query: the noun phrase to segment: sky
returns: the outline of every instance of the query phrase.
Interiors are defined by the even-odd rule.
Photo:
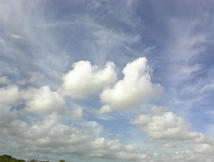
[[[214,21],[214,1],[210,0],[30,0],[0,0],[0,154],[7,154],[27,160],[33,159],[48,160],[55,162],[63,159],[69,162],[185,162],[191,161],[198,162],[210,162],[214,161],[214,55]]]

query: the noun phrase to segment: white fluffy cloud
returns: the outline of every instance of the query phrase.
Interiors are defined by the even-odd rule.
[[[142,131],[147,133],[152,139],[161,140],[168,142],[171,141],[171,142],[184,141],[198,141],[203,140],[204,136],[200,133],[191,131],[191,125],[183,118],[178,116],[172,112],[164,112],[160,114],[146,115],[140,115],[135,118],[137,119],[132,120],[131,123],[134,124],[141,125],[141,129]]]
[[[63,97],[61,96],[56,92],[51,90],[49,86],[43,86],[38,89],[34,88],[29,88],[29,89],[22,92],[22,96],[25,101],[25,106],[26,104],[25,110],[30,112],[41,113],[49,113],[57,111],[59,112],[65,109],[65,103]]]
[[[177,116],[175,113],[168,111],[166,112],[155,109],[152,110],[154,111],[149,114],[143,114],[139,115],[131,121],[132,124],[139,125],[143,133],[145,133],[152,139],[154,143],[162,144],[162,146],[169,147],[172,152],[170,156],[167,156],[167,161],[171,161],[175,162],[182,161],[192,161],[201,162],[205,161],[210,162],[214,160],[213,152],[214,150],[214,137],[208,137],[201,133],[192,131],[191,128],[191,124],[189,123],[182,117]],[[174,146],[175,151],[173,152],[173,148]]]
[[[100,69],[95,65],[91,65],[90,61],[80,61],[73,64],[73,69],[66,74],[63,78],[63,92],[64,94],[72,97],[73,98],[82,98],[96,93],[106,87],[115,82],[117,77],[114,63],[110,62],[106,64],[105,68],[101,69]]]
[[[147,59],[144,57],[142,57],[137,59],[132,62],[127,64],[123,70],[124,78],[116,83],[113,88],[108,88],[104,90],[100,96],[102,101],[103,102],[107,104],[101,108],[100,113],[112,111],[110,110],[112,109],[122,109],[135,108],[141,104],[153,98],[159,98],[163,91],[162,85],[158,84],[152,84],[150,72],[151,70],[147,64]]]

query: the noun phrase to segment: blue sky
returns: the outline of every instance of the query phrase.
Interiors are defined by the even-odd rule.
[[[214,32],[213,13],[214,3],[210,0],[203,1],[199,0],[170,0],[117,0],[38,0],[34,1],[20,0],[0,0],[0,133],[0,154],[10,154],[24,159],[37,158],[55,161],[62,159],[69,161],[91,161],[95,162],[136,161],[157,162],[204,161],[209,162],[214,160],[214,119],[213,98],[214,88],[213,51]]]

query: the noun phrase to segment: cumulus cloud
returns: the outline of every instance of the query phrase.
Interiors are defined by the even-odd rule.
[[[181,161],[186,161],[184,162],[188,161],[201,162],[207,161],[205,162],[212,162],[214,160],[213,149],[213,142],[212,144],[208,145],[210,144],[202,144],[198,145],[192,150],[179,151],[172,155],[170,159],[172,161],[176,161],[174,162]],[[210,152],[211,151],[213,152]]]
[[[7,142],[6,150],[14,150],[14,151],[18,148],[28,148],[27,152],[30,151],[35,151],[44,152],[47,154],[78,154],[82,156],[83,159],[84,157],[91,158],[95,158],[114,159],[132,161],[140,161],[148,159],[149,152],[136,146],[132,144],[121,144],[118,139],[113,140],[109,140],[101,136],[99,137],[94,137],[92,133],[87,132],[77,128],[72,125],[65,125],[60,122],[60,117],[55,113],[48,115],[47,118],[42,121],[38,121],[32,124],[27,124],[21,120],[17,119],[17,115],[10,111],[9,109],[5,108],[4,115],[11,118],[7,124],[4,124],[7,118],[0,118],[0,122],[1,130],[0,129],[1,137]],[[97,125],[93,124],[93,127],[96,131]],[[0,144],[0,149],[2,146]],[[16,144],[14,145],[14,141]]]
[[[171,154],[165,155],[159,155],[151,152],[144,148],[140,148],[134,144],[122,144],[119,139],[114,139],[110,140],[103,137],[99,134],[99,136],[94,136],[93,131],[96,131],[99,127],[99,123],[91,121],[85,124],[84,130],[76,127],[72,124],[70,125],[61,123],[61,117],[54,113],[47,115],[44,120],[35,122],[30,124],[18,119],[18,115],[16,111],[10,111],[11,106],[7,105],[1,105],[0,124],[0,133],[5,145],[1,144],[0,147],[8,152],[13,151],[24,150],[27,152],[45,152],[46,155],[63,154],[81,155],[81,158],[93,159],[100,158],[110,160],[134,161],[139,162],[143,161],[152,162],[157,161],[156,158],[160,160],[173,162],[193,160],[197,162],[202,162],[203,160],[212,161],[214,158],[212,154],[213,152],[213,140],[194,140],[199,142],[190,150],[186,150],[178,152],[171,152]],[[175,124],[171,124],[171,120],[167,116],[171,116],[170,118],[176,120],[175,123],[182,123],[180,118],[175,116],[168,112],[164,112],[162,118],[165,122],[166,118],[169,124],[159,121],[162,129],[165,124],[163,133],[168,131]],[[148,121],[153,122],[151,117],[145,120],[141,117],[133,121],[132,123],[143,124],[147,127]],[[171,139],[172,135],[164,137]],[[154,114],[154,118],[158,116]],[[177,135],[176,138],[181,139]]]
[[[101,69],[99,69],[97,65],[93,65],[88,61],[78,61],[80,62],[75,62],[73,65],[73,69],[66,74],[64,75],[63,80],[63,86],[62,84],[64,94],[73,98],[83,98],[96,93],[103,89],[104,88],[115,82],[117,77],[114,63],[110,62],[106,63],[105,68]]]
[[[1,110],[0,117],[0,131],[1,137],[5,142],[0,145],[0,148],[8,152],[18,152],[18,150],[24,150],[27,152],[38,152],[52,155],[57,154],[76,154],[80,155],[84,158],[89,158],[94,159],[98,158],[123,160],[130,161],[140,161],[148,159],[149,152],[134,145],[130,144],[121,144],[118,139],[108,140],[95,132],[100,129],[98,123],[93,121],[85,123],[84,131],[76,127],[72,124],[70,125],[61,123],[62,116],[57,115],[56,111],[64,106],[64,99],[56,92],[51,90],[49,86],[45,86],[38,88],[30,88],[20,91],[18,87],[14,86],[8,86],[0,89],[1,95],[0,106]],[[11,107],[17,103],[19,99],[23,101],[26,106],[24,109],[34,113],[42,113],[46,114],[45,118],[41,120],[37,120],[31,124],[19,119],[19,110],[11,110]],[[83,111],[81,107],[77,107],[71,111],[72,117],[81,118],[83,114]],[[29,150],[25,150],[26,147]]]
[[[102,101],[103,102],[107,104],[103,106],[99,112],[103,113],[111,111],[111,109],[124,109],[135,108],[151,99],[155,98],[159,98],[163,92],[163,87],[159,84],[153,84],[151,80],[151,76],[150,74],[151,70],[147,64],[147,60],[145,57],[141,57],[127,64],[123,70],[124,78],[116,83],[113,88],[108,88],[103,91],[100,96]]]
[[[168,111],[164,111],[153,109],[152,113],[138,115],[135,119],[131,120],[132,124],[140,126],[142,133],[146,133],[151,140],[155,143],[162,144],[165,148],[170,147],[171,150],[173,150],[173,147],[176,148],[171,154],[165,157],[165,161],[194,161],[198,162],[207,161],[213,161],[214,159],[213,153],[214,149],[214,138],[206,136],[199,132],[195,132],[191,130],[191,124],[187,122],[184,118],[179,116],[172,112]],[[182,150],[178,151],[180,147]]]
[[[176,115],[175,113],[171,112],[164,112],[160,114],[146,115],[145,114],[137,116],[134,120],[131,121],[132,124],[140,125],[142,131],[147,133],[152,139],[169,142],[186,141],[204,141],[204,137],[205,136],[200,133],[191,131],[191,125],[183,118]]]
[[[49,113],[57,111],[59,112],[65,109],[65,102],[62,96],[61,96],[56,92],[51,90],[49,86],[43,86],[37,89],[35,88],[30,88],[22,92],[22,97],[25,102],[26,107],[25,108],[26,111],[38,113]]]

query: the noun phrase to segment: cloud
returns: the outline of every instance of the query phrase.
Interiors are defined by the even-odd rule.
[[[0,84],[9,84],[10,82],[6,76],[0,76]]]
[[[131,124],[138,125],[140,126],[142,133],[146,133],[150,138],[165,145],[166,146],[170,146],[170,144],[176,144],[179,142],[182,144],[193,143],[202,145],[207,146],[207,144],[213,143],[214,142],[214,138],[205,136],[204,134],[197,132],[192,131],[191,128],[191,124],[187,122],[184,118],[179,116],[172,112],[168,111],[156,111],[156,109],[152,109],[154,110],[149,114],[144,114],[138,115],[135,119],[131,120]]]
[[[12,122],[10,121],[13,121],[16,117],[16,113],[12,112],[10,112],[10,110],[11,106],[5,105],[1,103],[0,106],[0,112],[1,110],[0,117],[0,124],[1,128],[6,127]]]
[[[172,112],[153,109],[153,111],[148,114],[144,114],[138,115],[135,119],[131,120],[132,124],[140,126],[142,133],[146,133],[151,140],[156,144],[160,144],[165,147],[170,147],[171,151],[171,155],[167,156],[168,161],[175,161],[179,160],[186,161],[193,161],[202,162],[203,160],[212,161],[214,160],[214,156],[212,155],[214,148],[214,138],[206,136],[199,132],[194,132],[191,128],[191,124],[187,122],[184,118],[179,116]]]
[[[196,144],[195,150],[196,152],[206,154],[212,154],[214,151],[214,146],[211,144],[198,144],[197,146]]]
[[[62,96],[61,96],[56,92],[51,90],[49,86],[43,86],[37,89],[35,88],[30,88],[26,90],[22,91],[23,99],[25,102],[25,110],[29,112],[40,113],[46,113],[57,112],[55,111],[62,112],[64,109],[65,111],[65,102]]]
[[[137,147],[136,145],[130,144],[121,144],[118,139],[113,140],[109,140],[103,137],[94,137],[92,132],[86,131],[89,127],[84,131],[75,127],[72,125],[65,125],[60,122],[60,117],[55,113],[48,115],[46,119],[31,124],[27,124],[21,120],[17,119],[17,114],[10,111],[8,107],[4,109],[3,113],[0,114],[0,124],[1,128],[0,132],[1,134],[1,138],[3,138],[7,145],[5,148],[5,150],[19,151],[17,149],[22,149],[27,148],[26,152],[39,151],[40,153],[45,152],[45,154],[70,154],[74,155],[76,154],[80,155],[80,159],[88,158],[91,159],[98,158],[122,160],[133,161],[140,161],[144,160],[148,158],[149,152]],[[97,123],[93,124],[91,121],[92,131],[97,129]],[[5,114],[7,118],[2,118],[1,116],[5,116]],[[0,144],[0,149],[2,146]],[[14,145],[14,141],[16,144]]]
[[[122,160],[131,161],[140,161],[148,159],[149,152],[132,144],[121,144],[118,139],[114,139],[110,140],[105,138],[100,135],[100,127],[98,123],[94,121],[86,122],[83,130],[74,126],[74,124],[64,124],[60,121],[65,117],[57,114],[63,107],[65,103],[62,96],[61,96],[56,92],[51,90],[49,86],[43,86],[39,88],[30,88],[22,90],[15,86],[8,86],[0,89],[1,94],[5,94],[1,96],[0,105],[1,110],[0,117],[0,131],[1,137],[4,141],[4,143],[0,145],[0,148],[8,153],[12,151],[13,153],[25,150],[28,153],[35,152],[39,152],[46,155],[64,154],[81,155],[79,158],[95,159],[97,158]],[[40,120],[36,120],[32,123],[21,120],[19,115],[20,110],[11,110],[12,106],[17,104],[18,100],[20,103],[24,101],[26,111],[45,114],[44,118]],[[78,107],[71,111],[72,117],[81,118],[83,114],[82,107]],[[29,114],[24,114],[26,118]]]
[[[62,88],[63,94],[69,96],[73,98],[83,98],[96,93],[100,91],[104,88],[115,82],[117,77],[114,63],[110,62],[106,63],[105,68],[101,69],[100,69],[95,65],[90,65],[92,64],[88,61],[78,61],[80,62],[75,62],[73,65],[73,69],[63,76],[63,83]]]
[[[163,87],[159,84],[153,84],[151,80],[151,76],[150,74],[151,70],[147,64],[147,59],[144,57],[142,57],[137,59],[132,62],[127,64],[123,70],[124,78],[116,83],[113,88],[108,88],[103,91],[100,96],[102,102],[107,104],[102,107],[100,111],[101,113],[104,112],[108,112],[112,110],[110,109],[129,109],[138,107],[139,105],[148,101],[151,99],[155,99],[160,97],[163,92]]]
[[[172,84],[182,84],[182,82],[187,81],[193,78],[195,73],[199,72],[201,71],[203,66],[202,65],[198,63],[201,61],[194,61],[198,59],[199,55],[204,53],[206,50],[206,44],[208,41],[208,36],[206,32],[199,30],[198,32],[196,28],[200,28],[200,24],[203,22],[199,19],[192,19],[191,21],[177,18],[171,18],[168,25],[171,33],[173,37],[169,48],[168,46],[166,50],[167,56],[171,56],[169,59],[170,62],[171,60],[169,72],[172,72],[168,79],[172,79]],[[187,25],[186,21],[190,21]]]
[[[0,88],[0,104],[9,105],[16,105],[18,103],[19,99],[20,91],[19,93],[19,88],[17,86],[13,85],[11,85],[4,87]]]
[[[36,28],[36,24],[40,24],[48,22],[43,12],[44,3],[37,2],[29,3],[26,1],[21,0],[17,1],[7,0],[9,1],[0,1],[0,19],[1,33],[5,30],[4,34],[0,34],[0,48],[1,50],[0,73],[8,75],[13,75],[13,79],[17,81],[19,80],[23,83],[29,82],[30,84],[34,83],[38,86],[48,84],[52,86],[52,87],[58,85],[57,80],[60,82],[62,71],[63,73],[67,64],[67,56],[63,50],[58,47],[55,36],[52,31],[43,29]],[[36,73],[41,76],[36,78],[30,75]],[[23,24],[20,28],[18,24]],[[40,80],[35,83],[35,79]]]
[[[103,113],[107,113],[112,111],[112,108],[108,105],[103,105],[98,111],[98,113],[102,114]]]
[[[198,139],[202,136],[201,134],[196,132],[192,132],[191,129],[190,124],[186,122],[184,118],[178,116],[172,112],[164,112],[163,114],[151,115],[141,115],[139,116],[131,122],[133,124],[142,125],[141,129],[142,131],[147,133],[151,138],[159,140],[170,141],[185,141],[192,140],[194,141]]]
[[[81,107],[77,107],[71,111],[70,114],[72,118],[82,118],[83,116],[83,109]],[[68,111],[67,113],[69,113]]]
[[[214,151],[213,143],[209,144],[199,144],[195,146],[192,150],[179,151],[172,155],[171,157],[171,161],[190,161],[201,162],[205,161],[208,162],[212,162],[214,160],[213,149]]]
[[[211,86],[209,90],[211,90],[213,77],[211,68],[207,68],[211,64],[203,61],[205,55],[207,55],[207,51],[211,48],[209,46],[211,40],[209,31],[207,29],[214,25],[212,25],[210,23],[203,20],[205,18],[201,17],[195,17],[191,19],[183,19],[183,17],[171,17],[168,22],[169,31],[172,36],[168,42],[169,44],[165,47],[164,51],[165,55],[164,58],[169,58],[167,61],[169,66],[166,72],[166,79],[168,82],[169,91],[167,95],[174,107],[179,107],[179,111],[189,111],[189,109],[196,108],[202,106],[204,102],[211,105],[210,100],[206,99],[212,95],[206,88],[206,86]]]
[[[45,77],[41,74],[37,73],[32,73],[28,74],[30,76],[28,77],[30,78],[26,79],[27,78],[19,80],[16,82],[21,85],[34,85],[41,84],[41,83],[44,78]]]
[[[138,42],[140,39],[140,35],[136,35],[132,36],[122,33],[113,31],[114,30],[110,30],[107,28],[102,27],[104,26],[98,26],[97,30],[94,30],[92,34],[96,37],[97,43],[99,45],[103,47],[103,48],[107,48],[112,47],[124,45],[126,42],[126,44],[130,44]]]

